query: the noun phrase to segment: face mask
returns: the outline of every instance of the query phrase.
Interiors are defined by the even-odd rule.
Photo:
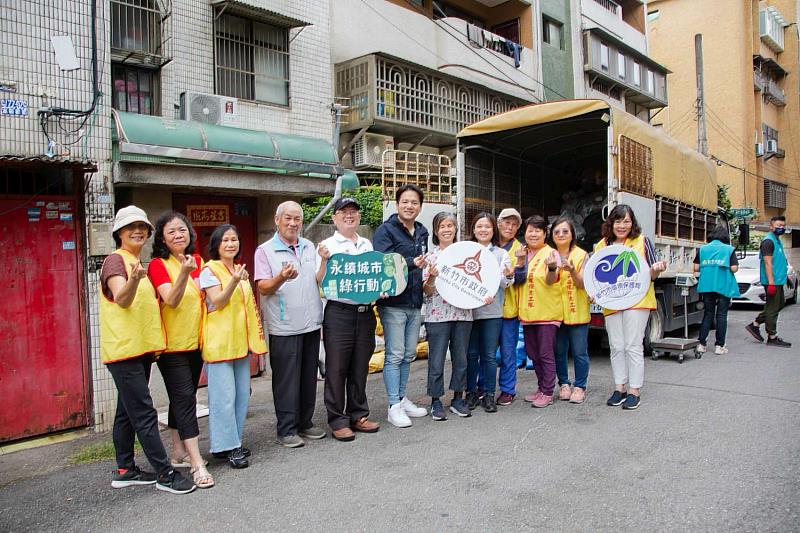
[[[773,230],[773,233],[778,236],[785,234],[785,228],[781,227],[778,227]]]

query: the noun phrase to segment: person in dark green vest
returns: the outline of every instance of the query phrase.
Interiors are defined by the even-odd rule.
[[[706,342],[713,323],[716,317],[715,344],[715,354],[720,355],[728,354],[728,350],[725,345],[727,326],[727,317],[731,299],[740,295],[738,287],[734,274],[738,269],[738,262],[734,248],[730,244],[730,238],[728,232],[725,228],[717,226],[709,232],[707,244],[701,247],[696,254],[693,267],[694,271],[700,273],[698,288],[704,307],[704,314],[699,333],[698,339],[700,344],[696,348],[697,352],[701,354],[706,352]]]
[[[768,337],[765,343],[769,346],[788,348],[792,346],[790,342],[786,342],[777,335],[777,326],[778,314],[785,304],[784,292],[783,287],[787,282],[788,262],[780,238],[785,232],[785,216],[777,215],[771,218],[770,225],[770,231],[762,241],[760,247],[760,284],[765,287],[766,297],[766,303],[764,309],[757,317],[754,322],[746,326],[746,330],[759,342],[763,343],[764,339],[760,332],[760,325],[764,323]]]

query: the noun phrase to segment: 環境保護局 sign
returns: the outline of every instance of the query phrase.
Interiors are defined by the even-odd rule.
[[[435,284],[437,291],[445,301],[456,307],[464,309],[474,309],[484,305],[487,297],[493,297],[497,295],[501,274],[500,267],[496,259],[489,249],[473,241],[462,241],[448,246],[438,255],[436,263],[438,274]]]
[[[408,268],[405,260],[400,254],[394,253],[384,254],[380,252],[372,251],[356,255],[344,254],[335,254],[330,257],[327,262],[325,275],[322,281],[322,289],[326,298],[333,299],[346,299],[356,303],[365,304],[373,302],[383,295],[394,296],[403,292],[407,286]]]
[[[595,303],[607,309],[614,310],[623,310],[628,309],[638,303],[646,294],[650,284],[650,269],[644,258],[632,248],[621,245],[611,245],[596,252],[587,260],[584,272],[584,286],[589,296],[595,299]]]

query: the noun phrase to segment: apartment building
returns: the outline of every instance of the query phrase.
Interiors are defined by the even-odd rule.
[[[724,0],[706,0],[702,10],[696,9],[696,3],[688,0],[652,0],[648,3],[651,52],[654,58],[671,70],[669,106],[655,119],[674,137],[691,146],[695,146],[697,137],[694,39],[696,34],[702,34],[706,123],[709,154],[719,160],[718,175],[720,182],[727,185],[734,207],[751,207],[757,209],[756,226],[764,229],[772,215],[786,215],[790,230],[784,238],[788,246],[800,247],[800,133],[797,129],[800,122],[800,91],[798,87],[798,4],[791,0],[729,2]],[[709,22],[708,13],[713,13],[713,24]]]
[[[647,14],[646,2],[639,0],[554,0],[542,3],[541,11],[543,79],[548,88],[548,99],[573,98],[600,98],[646,121],[655,110],[667,105],[666,69],[652,58],[648,50]]]
[[[333,78],[330,57],[331,2],[325,0],[68,0],[11,0],[5,6],[0,35],[5,60],[0,67],[0,216],[9,250],[0,263],[13,281],[0,328],[0,339],[12,348],[0,366],[0,379],[7,388],[0,411],[0,442],[89,424],[101,430],[110,428],[117,398],[110,375],[99,361],[97,279],[102,260],[115,247],[109,235],[115,209],[133,203],[145,209],[152,221],[168,208],[182,211],[194,222],[202,252],[215,225],[226,221],[237,225],[243,237],[243,255],[252,257],[256,245],[272,235],[274,208],[281,201],[332,192],[340,175],[350,186],[358,183],[354,173],[343,169],[332,141]]]

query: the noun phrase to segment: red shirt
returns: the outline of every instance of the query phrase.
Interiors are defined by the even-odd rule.
[[[166,268],[164,261],[160,258],[153,258],[148,267],[148,277],[155,289],[164,284],[172,284],[172,281]],[[194,254],[191,256],[195,259],[196,267],[190,274],[190,279],[198,279],[200,272],[200,268],[202,260],[199,254]]]

